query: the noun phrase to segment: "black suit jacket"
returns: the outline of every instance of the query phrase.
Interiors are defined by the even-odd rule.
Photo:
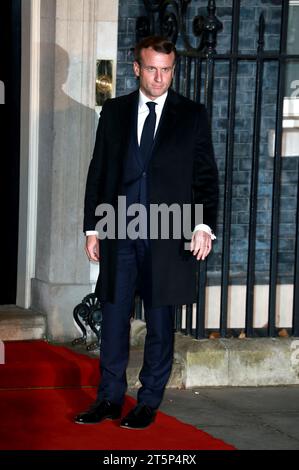
[[[207,113],[205,107],[169,90],[155,138],[152,156],[148,167],[149,189],[149,202],[157,204],[204,204],[204,222],[215,230],[218,198],[218,179]],[[122,173],[129,144],[132,118],[138,103],[139,93],[136,91],[131,94],[106,101],[100,117],[93,156],[89,169],[86,187],[84,225],[84,230],[94,230],[98,219],[94,214],[99,203],[111,203],[116,209],[118,197],[121,193]],[[198,263],[193,255],[184,249],[184,238],[180,239],[151,239],[152,279],[152,306],[189,304],[196,301],[196,273]],[[100,257],[101,267],[96,292],[100,299],[113,302],[116,259],[117,240],[104,239],[100,241]]]

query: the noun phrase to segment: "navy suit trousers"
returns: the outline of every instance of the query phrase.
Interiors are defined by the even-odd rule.
[[[123,404],[127,386],[126,370],[129,356],[130,320],[134,308],[133,304],[136,287],[138,288],[144,303],[144,309],[147,332],[145,341],[143,365],[139,377],[142,386],[138,391],[138,403],[143,403],[155,409],[159,407],[163,397],[164,390],[170,376],[173,359],[174,335],[174,306],[165,306],[157,308],[152,308],[149,303],[151,287],[149,282],[151,278],[150,271],[150,251],[148,242],[140,239],[134,240],[119,240],[118,244],[115,303],[103,302],[103,314],[100,359],[101,380],[98,391],[98,400],[106,399],[118,404]]]

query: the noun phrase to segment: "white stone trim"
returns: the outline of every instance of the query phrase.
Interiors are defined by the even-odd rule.
[[[245,328],[246,292],[246,286],[242,285],[231,285],[228,291],[228,328]],[[276,288],[277,299],[276,306],[276,326],[279,328],[292,328],[293,294],[294,286],[290,284],[278,284]],[[207,286],[206,291],[205,320],[205,327],[209,329],[218,329],[220,324],[220,312],[221,286]],[[253,324],[255,328],[259,328],[266,327],[268,319],[268,307],[269,285],[254,285],[254,306],[253,310],[254,316],[254,320]],[[193,304],[192,327],[195,328],[196,322],[196,304]],[[182,327],[185,328],[186,322],[186,310],[183,306]]]
[[[37,211],[38,167],[39,133],[39,95],[40,73],[40,0],[32,0],[28,2],[22,2],[22,70],[21,93],[21,137],[20,160],[20,195],[19,218],[19,243],[17,297],[17,305],[28,309],[31,302],[31,280],[35,274],[36,235]]]

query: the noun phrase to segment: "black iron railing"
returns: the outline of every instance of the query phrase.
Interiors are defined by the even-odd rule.
[[[216,1],[208,1],[206,16],[196,16],[193,21],[193,35],[198,38],[196,48],[190,43],[190,37],[187,33],[187,23],[188,9],[193,0],[143,0],[148,15],[137,19],[136,28],[137,41],[151,34],[162,34],[177,43],[178,59],[173,87],[179,92],[194,100],[204,102],[212,118],[213,99],[214,69],[216,62],[227,61],[229,68],[227,131],[224,184],[222,250],[220,316],[219,333],[222,338],[230,334],[228,327],[228,304],[229,300],[233,187],[234,143],[237,90],[238,66],[242,63],[250,62],[256,64],[251,165],[249,224],[247,259],[245,332],[248,337],[256,335],[254,324],[254,300],[256,257],[256,243],[258,200],[258,190],[261,122],[264,82],[264,63],[273,62],[278,65],[278,76],[272,197],[272,208],[269,282],[268,325],[266,336],[276,336],[278,331],[276,324],[276,296],[278,281],[278,245],[279,241],[282,158],[283,104],[285,88],[285,75],[286,63],[291,60],[299,60],[299,55],[287,54],[287,36],[289,1],[282,1],[282,15],[279,52],[265,51],[265,21],[263,12],[259,17],[257,50],[255,54],[239,53],[240,0],[232,0],[232,24],[230,53],[218,54],[216,50],[218,32],[222,30],[222,25],[216,15]],[[184,332],[199,339],[207,336],[205,325],[205,298],[207,279],[207,262],[201,262],[199,270],[195,328],[193,326],[193,305],[187,305],[185,311],[185,325]],[[299,336],[299,205],[297,201],[293,310],[292,335]],[[176,329],[182,332],[182,306],[176,306]],[[139,304],[137,317],[141,319],[141,309]]]

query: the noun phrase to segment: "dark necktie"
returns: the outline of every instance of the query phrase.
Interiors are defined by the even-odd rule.
[[[156,116],[155,107],[157,103],[153,102],[147,102],[146,104],[149,109],[149,113],[144,123],[140,143],[140,152],[143,162],[146,162],[148,156],[151,151],[154,138],[155,129],[156,123]]]

